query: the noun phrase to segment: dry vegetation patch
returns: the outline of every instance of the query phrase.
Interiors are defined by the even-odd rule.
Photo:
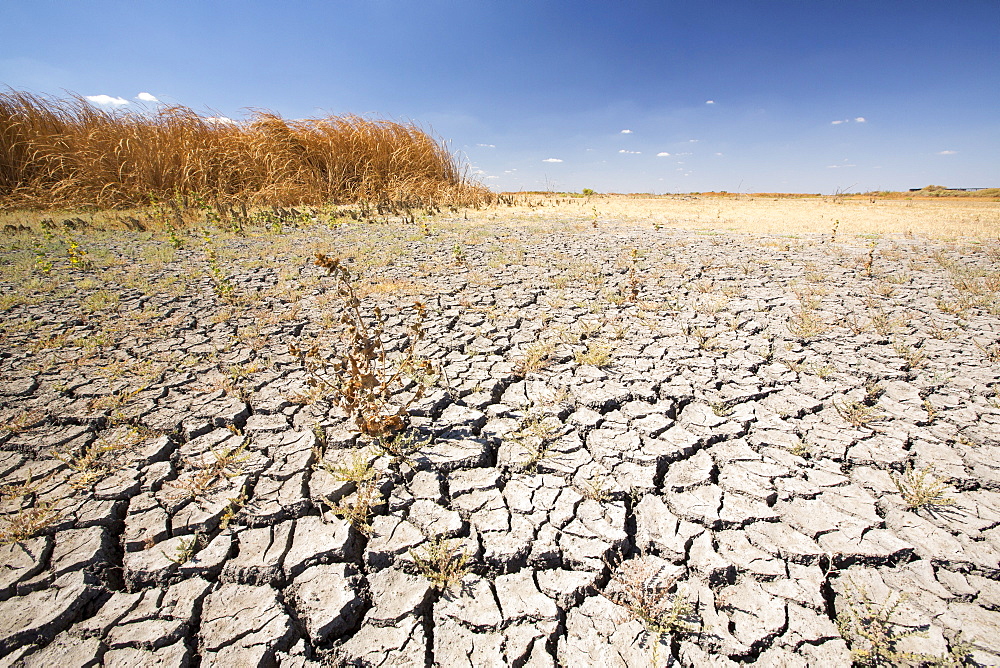
[[[415,125],[353,116],[334,116],[318,119],[285,120],[273,113],[257,111],[246,122],[204,116],[185,106],[162,106],[149,114],[99,110],[81,97],[63,100],[10,90],[0,96],[0,204],[11,206],[59,206],[134,207],[156,200],[165,202],[176,194],[197,195],[205,200],[275,205],[315,204],[332,201],[412,202],[477,201],[490,198],[484,188],[468,181],[463,170],[445,145]]]

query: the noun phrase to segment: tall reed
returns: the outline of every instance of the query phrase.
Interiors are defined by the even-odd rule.
[[[347,115],[290,121],[270,112],[256,111],[243,121],[203,117],[188,107],[174,106],[147,113],[99,109],[78,95],[66,100],[9,90],[0,93],[0,206],[93,206],[101,208],[138,206],[180,194],[195,194],[220,201],[239,201],[254,205],[285,205],[353,202],[361,200],[419,204],[478,204],[493,198],[486,188],[468,178],[465,169],[442,143],[414,125]]]

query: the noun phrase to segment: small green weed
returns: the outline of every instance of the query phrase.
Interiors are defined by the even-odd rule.
[[[793,314],[789,319],[787,326],[790,333],[803,341],[807,341],[816,337],[828,331],[829,327],[814,311],[804,309]]]
[[[374,507],[383,501],[375,480],[366,480],[357,485],[357,491],[339,503],[330,502],[330,512],[346,520],[358,531],[366,536],[372,536],[372,528],[370,520]]]
[[[189,539],[181,539],[174,555],[168,555],[161,550],[161,552],[165,558],[178,565],[182,565],[190,560],[201,547],[202,537],[197,533]]]
[[[433,588],[440,592],[445,592],[460,581],[469,571],[469,555],[462,546],[461,540],[455,539],[450,540],[439,537],[423,545],[420,551],[411,548],[410,554],[421,574],[430,581]]]
[[[0,518],[0,545],[18,543],[30,539],[61,518],[61,512],[55,509],[55,501],[39,502],[35,501],[30,507],[22,509],[10,515]]]
[[[549,455],[549,446],[553,441],[566,433],[567,429],[555,416],[547,415],[540,413],[530,413],[521,420],[518,430],[509,434],[508,439],[515,443],[526,453],[527,457],[521,464],[525,470],[532,472],[536,470],[539,463]]]
[[[950,491],[947,484],[931,474],[929,465],[918,471],[911,467],[903,476],[892,476],[892,480],[903,499],[909,509],[930,508],[940,506],[955,505],[955,499],[946,495]]]
[[[840,416],[855,427],[860,428],[883,417],[876,407],[867,405],[862,402],[854,401],[839,403],[835,401],[834,405]]]
[[[578,351],[574,354],[574,359],[577,364],[593,366],[598,368],[606,366],[611,363],[611,355],[612,347],[610,344],[594,340],[588,341],[586,350]]]
[[[958,638],[952,642],[949,653],[941,657],[899,649],[899,643],[907,638],[927,635],[926,631],[904,627],[892,621],[892,617],[907,598],[907,594],[894,592],[881,606],[874,603],[865,589],[849,581],[844,593],[845,606],[837,615],[836,622],[839,632],[850,648],[854,666],[874,668],[917,665],[930,666],[966,666],[972,647]]]
[[[551,356],[555,351],[555,343],[548,341],[544,342],[536,342],[526,347],[523,356],[517,360],[515,370],[518,376],[522,377],[540,370],[551,364]]]
[[[203,230],[203,238],[205,249],[208,272],[213,284],[213,290],[218,297],[226,301],[230,300],[234,297],[235,287],[230,277],[224,272],[219,261],[216,250],[212,244],[212,236],[207,228]]]
[[[245,453],[246,443],[242,442],[239,446],[225,447],[210,452],[212,459],[208,459],[207,455],[202,455],[201,462],[195,464],[194,470],[190,476],[182,476],[170,484],[176,490],[175,495],[194,498],[202,496],[209,492],[217,483],[240,475],[243,470],[243,465],[249,458],[249,453]]]

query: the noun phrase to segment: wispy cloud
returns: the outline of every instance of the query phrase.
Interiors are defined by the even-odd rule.
[[[104,94],[85,97],[86,99],[92,103],[104,106],[120,106],[129,104],[128,100],[120,97],[114,97]]]
[[[624,129],[619,132],[622,134],[631,134],[634,132],[630,129]]]
[[[136,97],[136,99],[145,102],[157,102],[160,100],[153,95],[147,92],[140,92]]]
[[[850,122],[848,121],[850,120],[846,119],[844,120],[835,120],[830,123],[833,125],[838,125]]]
[[[714,105],[716,101],[712,100],[708,100],[704,103],[707,105]]]
[[[953,155],[958,153],[957,151],[953,150],[944,150],[937,153],[940,155]]]
[[[236,123],[233,119],[226,117],[207,117],[203,120],[209,124],[224,125],[235,125]]]
[[[831,121],[831,125],[838,125],[850,123],[852,122],[852,119],[841,119],[837,120]],[[866,123],[867,119],[864,117],[861,116],[853,118],[853,122],[858,123]]]
[[[866,122],[866,118],[864,117],[857,117],[853,120],[858,123],[864,123]]]
[[[668,152],[659,152],[658,154],[657,152],[657,157],[669,157],[672,155]]]
[[[697,139],[690,139],[689,138],[688,143],[697,143],[701,140]]]
[[[543,162],[550,163],[562,163],[563,161],[562,159],[554,158],[548,158],[543,160]]]
[[[489,144],[480,143],[476,144],[477,147],[490,148],[496,148],[496,146],[492,144]]]
[[[633,151],[622,149],[618,151],[621,154],[641,154],[641,152],[639,151]]]

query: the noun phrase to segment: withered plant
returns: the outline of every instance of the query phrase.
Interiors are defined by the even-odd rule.
[[[909,509],[914,510],[922,508],[932,509],[937,506],[949,506],[955,504],[955,499],[947,495],[950,490],[947,484],[932,474],[930,467],[927,466],[920,470],[911,467],[903,476],[891,476],[894,484]]]
[[[658,567],[650,559],[640,558],[623,562],[612,576],[612,585],[603,595],[613,602],[624,607],[632,617],[640,621],[649,633],[660,637],[686,633],[694,630],[696,620],[694,608],[683,593],[675,590],[677,577],[663,577]]]
[[[463,549],[460,540],[450,540],[439,537],[423,545],[420,552],[411,549],[410,554],[421,574],[429,580],[433,588],[440,592],[444,592],[460,581],[469,571],[468,563],[469,555],[467,551]]]
[[[34,502],[31,506],[0,519],[0,545],[22,542],[35,536],[60,519],[62,515],[55,507],[55,501]]]
[[[526,456],[521,465],[525,471],[535,472],[539,463],[551,455],[549,449],[552,443],[565,434],[568,429],[553,416],[538,412],[530,412],[520,421],[518,429],[508,434],[508,439],[519,446]]]
[[[193,463],[193,470],[170,483],[174,496],[196,498],[206,495],[219,483],[236,477],[243,473],[245,462],[251,457],[246,451],[246,443],[242,442],[237,446],[225,446],[219,449],[210,451],[211,458],[206,454],[201,456],[201,460]]]
[[[358,485],[356,492],[337,503],[330,503],[330,513],[341,517],[348,522],[359,532],[366,536],[371,536],[372,530],[370,520],[374,507],[382,503],[383,498],[375,480],[366,480]]]
[[[327,389],[331,401],[348,412],[359,430],[366,435],[377,437],[390,436],[406,428],[409,406],[421,399],[428,386],[418,381],[405,400],[397,404],[391,402],[394,392],[403,385],[402,379],[408,375],[421,374],[425,377],[433,377],[433,364],[428,360],[418,360],[415,351],[425,334],[426,308],[420,301],[413,304],[417,319],[408,327],[408,344],[398,359],[390,360],[382,340],[385,320],[378,306],[373,306],[370,325],[362,314],[360,299],[356,296],[351,272],[339,259],[317,254],[316,265],[324,267],[335,280],[336,289],[344,307],[340,322],[345,327],[341,346],[331,358],[324,357],[317,344],[306,349],[293,345],[289,348],[300,360],[309,377],[310,385]]]
[[[52,500],[40,501],[37,495],[38,487],[50,478],[51,474],[35,481],[29,473],[29,478],[21,483],[10,483],[0,486],[0,500],[7,506],[19,505],[17,509],[0,517],[0,545],[18,543],[29,539],[42,532],[48,527],[61,519],[62,514],[56,507],[56,502]]]
[[[950,642],[948,652],[942,655],[933,655],[904,650],[900,645],[909,637],[926,637],[927,630],[904,626],[896,621],[896,613],[907,600],[907,593],[892,592],[888,598],[880,604],[873,600],[865,588],[857,585],[849,579],[843,595],[843,604],[836,617],[837,629],[850,648],[853,665],[860,667],[901,666],[959,666],[970,665],[973,646],[962,639],[961,632]]]

